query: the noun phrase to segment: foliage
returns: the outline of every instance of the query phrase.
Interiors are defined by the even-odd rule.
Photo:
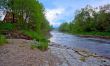
[[[41,42],[41,46],[40,44],[39,48],[42,47],[45,48],[44,47],[46,47],[48,44],[47,45],[48,41],[45,37],[46,37],[45,34],[48,33],[51,28],[51,26],[50,26],[48,21],[47,20],[45,16],[45,10],[42,4],[37,0],[1,0],[0,2],[0,6],[4,7],[4,8],[8,11],[6,12],[10,14],[7,16],[8,21],[6,20],[7,21],[2,21],[2,23],[0,25],[0,29],[7,30],[14,30],[18,31],[17,30],[22,32],[23,34],[28,36],[37,41]],[[43,47],[43,44],[45,46]],[[42,43],[43,42],[45,43]]]
[[[44,15],[46,15],[44,13],[44,9],[41,3],[38,2],[40,1],[32,0],[25,0],[27,1],[23,0],[9,0],[8,3],[8,7],[10,11],[11,13],[12,11],[12,15],[13,19],[12,22],[15,22],[19,24],[18,28],[20,25],[22,27],[23,26],[28,29],[31,29],[37,32],[46,31],[48,31],[50,26],[49,25],[49,24]],[[14,20],[16,17],[16,21]]]
[[[46,41],[39,41],[33,40],[33,43],[31,45],[31,49],[39,48],[40,50],[44,51],[48,49],[48,42]]]
[[[39,42],[39,45],[36,47],[43,51],[47,50],[48,48],[48,42]]]
[[[110,33],[108,32],[97,32],[94,31],[90,32],[74,32],[74,34],[79,35],[88,35],[101,36],[110,36]]]
[[[42,35],[33,31],[29,31],[28,29],[28,31],[24,30],[22,30],[23,33],[28,36],[32,38],[33,39],[35,39],[34,44],[31,45],[31,47],[32,49],[37,48],[39,48],[40,50],[44,50],[43,51],[48,49],[48,43],[49,41]]]
[[[60,31],[69,31],[69,25],[68,27],[69,24],[65,22],[66,23],[61,24],[60,29]]]
[[[88,5],[84,8],[80,9],[82,10],[77,11],[75,17],[73,21],[68,24],[69,23],[65,23],[61,24],[60,28],[59,28],[61,32],[63,30],[70,33],[81,34],[87,33],[85,34],[89,33],[90,34],[91,33],[93,35],[99,35],[97,34],[102,35],[103,35],[107,33],[108,36],[110,34],[108,34],[110,31],[110,14],[109,10],[110,12],[109,8],[110,10],[110,5],[109,4],[107,5],[101,6],[99,9],[99,11],[97,11],[98,9],[91,7],[93,6]]]
[[[40,34],[35,32],[36,31],[28,30],[22,30],[23,34],[24,34],[32,38],[33,39],[35,39],[37,41],[47,41],[45,37],[46,36],[44,36]]]
[[[6,38],[2,35],[0,35],[0,46],[6,44],[4,43],[8,43],[7,42]]]
[[[0,30],[9,30],[9,31],[14,29],[16,27],[11,23],[0,23]]]
[[[31,49],[36,49],[37,47],[37,45],[33,44],[31,45]]]

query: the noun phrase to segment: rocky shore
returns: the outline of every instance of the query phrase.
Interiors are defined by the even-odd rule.
[[[0,66],[110,66],[110,60],[106,58],[102,57],[99,56],[93,53],[91,53],[87,51],[80,49],[72,49],[65,46],[61,46],[53,43],[50,43],[49,49],[47,51],[43,52],[37,49],[34,49],[34,50],[30,48],[30,44],[34,43],[30,40],[18,39],[8,39],[8,44],[4,45],[5,46],[0,46]]]
[[[50,49],[54,52],[51,54],[55,54],[55,56],[59,57],[61,60],[62,58],[63,64],[66,64],[61,66],[110,66],[110,59],[108,58],[97,55],[94,53],[92,53],[86,50],[82,49],[74,48],[70,48],[65,46],[61,46],[53,43],[51,43],[51,47],[49,47],[53,49]]]

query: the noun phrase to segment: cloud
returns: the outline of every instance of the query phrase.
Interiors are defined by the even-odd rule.
[[[61,23],[56,22],[57,19],[61,17],[59,16],[62,15],[64,11],[64,9],[62,8],[56,8],[54,9],[46,9],[46,15],[45,15],[47,19],[50,23],[52,25],[59,25]]]

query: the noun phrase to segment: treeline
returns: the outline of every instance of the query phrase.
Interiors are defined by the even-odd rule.
[[[110,32],[110,4],[108,4],[106,5],[94,8],[92,6],[88,5],[84,8],[83,8],[80,10],[76,11],[74,20],[71,20],[73,21],[68,23],[66,22],[62,24],[61,25],[59,28],[60,32],[61,31],[72,33],[76,33],[77,35],[77,33],[81,34],[79,33],[90,32],[88,33],[92,32],[90,33],[95,32]]]
[[[51,28],[48,21],[47,20],[45,16],[45,10],[42,4],[37,0],[0,0],[0,5],[1,7],[6,9],[6,14],[7,12],[6,19],[5,17],[4,21],[0,22],[0,31],[1,33],[5,31],[5,32],[10,33],[12,31],[19,31],[35,40],[40,41],[44,41],[44,42],[48,40],[45,38],[45,34],[48,33],[48,32]]]
[[[22,29],[26,28],[27,29],[31,29],[31,30],[39,32],[44,31],[49,29],[49,24],[44,15],[45,15],[45,10],[42,4],[38,2],[40,1],[36,0],[2,0],[1,4],[2,3],[6,3],[1,5],[6,8],[8,14],[9,12],[10,14],[9,18],[11,16],[12,17],[12,21],[10,22],[15,23],[19,26],[16,28],[21,28]]]

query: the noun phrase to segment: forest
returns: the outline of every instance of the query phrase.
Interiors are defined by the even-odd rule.
[[[40,49],[47,49],[48,47],[48,41],[46,36],[51,28],[48,21],[45,17],[45,9],[41,3],[37,0],[38,1],[34,0],[0,0],[0,5],[2,9],[5,9],[6,15],[3,21],[0,21],[0,42],[1,46],[5,41],[6,43],[6,38],[11,38],[26,39],[31,39],[39,42],[40,43],[39,46]]]
[[[76,11],[75,14],[75,18],[72,18],[74,19],[70,22],[64,22],[64,23],[60,25],[59,30],[65,32],[71,33],[74,34],[89,35],[93,35],[106,36],[110,36],[110,32],[109,34],[110,30],[110,4],[107,4],[107,5],[96,7],[95,8],[89,5],[88,4],[85,8],[81,8],[81,9]]]

